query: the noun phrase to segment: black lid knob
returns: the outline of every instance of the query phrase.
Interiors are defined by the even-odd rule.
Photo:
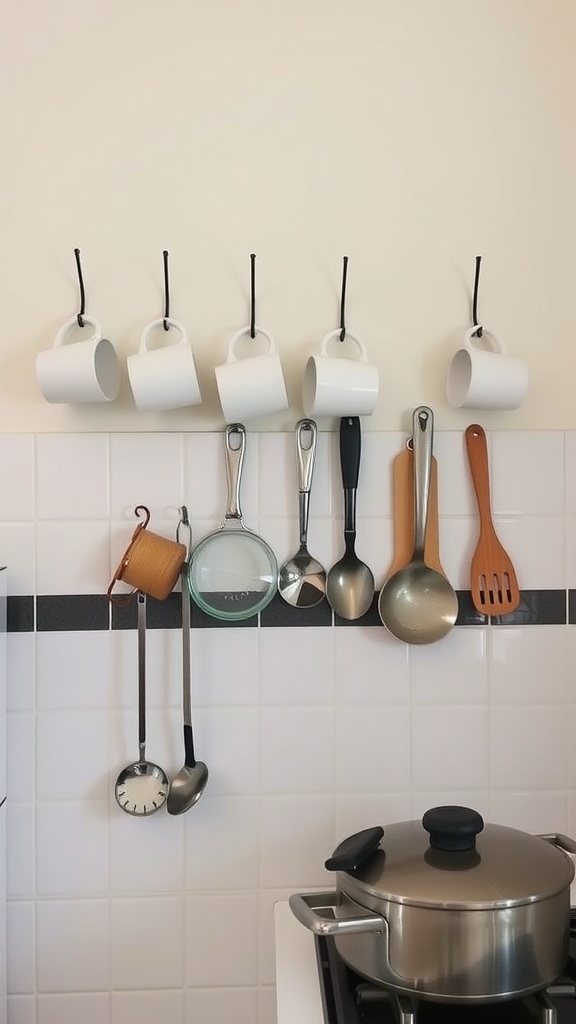
[[[430,834],[430,846],[435,849],[456,852],[474,849],[476,844],[476,835],[484,829],[484,822],[482,816],[476,811],[469,808],[453,805],[446,805],[427,810],[422,819],[422,825]]]

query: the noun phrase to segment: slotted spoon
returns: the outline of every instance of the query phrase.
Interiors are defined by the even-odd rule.
[[[466,429],[465,437],[470,469],[479,512],[479,534],[476,548],[471,562],[470,579],[471,598],[475,607],[481,613],[491,615],[505,615],[514,611],[520,603],[520,592],[513,563],[497,536],[493,523],[491,509],[488,457],[485,432],[479,424],[472,424]]]

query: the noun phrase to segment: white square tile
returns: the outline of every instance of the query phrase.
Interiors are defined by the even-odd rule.
[[[11,1024],[37,1024],[36,1007],[36,996],[32,995],[14,995],[10,993],[7,999],[8,1018]]]
[[[478,538],[478,523],[474,518],[462,517],[446,517],[441,515],[439,519],[439,554],[441,568],[455,590],[470,590],[470,580],[471,562]]]
[[[226,508],[226,481],[224,436],[223,432],[193,433],[186,434],[184,464],[185,472],[184,501],[187,506],[190,517],[219,521],[223,516]]]
[[[570,645],[571,631],[560,625],[543,625],[533,628],[500,626],[490,631],[490,699],[492,704],[517,704],[520,715],[526,703],[540,703],[555,704],[567,700],[570,694],[572,669],[572,662]]]
[[[135,506],[142,504],[147,506],[151,513],[150,529],[155,529],[154,523],[168,518],[169,511],[174,517],[174,530],[178,520],[178,509],[184,501],[183,478],[183,436],[176,433],[142,433],[138,434],[112,434],[110,438],[110,468],[111,518],[118,520],[133,519]]]
[[[315,887],[330,884],[323,864],[334,845],[334,798],[328,795],[310,796],[306,795],[292,796],[275,795],[261,798],[260,888]]]
[[[393,515],[392,495],[393,491],[393,463],[396,456],[405,448],[406,436],[398,432],[364,431],[362,435],[361,459],[358,483],[358,508],[364,518],[373,517],[379,519]],[[335,479],[335,490],[342,489],[342,478],[340,468]],[[338,497],[339,507],[342,499]],[[339,439],[335,445],[339,446]]]
[[[32,633],[11,633],[7,633],[7,665],[6,670],[7,690],[6,699],[7,711],[20,711],[33,710],[35,705],[35,653],[36,635]]]
[[[564,791],[504,790],[493,790],[490,795],[490,821],[532,833],[566,833],[568,829],[566,799]]]
[[[572,589],[576,588],[576,516],[571,515],[565,517],[565,531],[566,535],[565,544],[566,555],[565,574],[566,587]]]
[[[34,523],[14,522],[16,523],[0,523],[0,565],[6,565],[8,574],[8,591],[11,596],[34,594],[36,588],[36,537]]]
[[[36,797],[40,800],[90,800],[106,799],[108,792],[108,781],[106,770],[108,763],[108,717],[106,713],[95,710],[79,711],[39,711],[36,720]]]
[[[217,987],[215,988],[193,988],[186,991],[185,998],[185,1024],[196,1024],[200,1021],[204,1024],[222,1024],[222,1022],[232,1021],[236,1024],[254,1024],[256,1020],[261,1020],[267,1024],[275,1024],[272,1017],[258,1017],[258,991],[256,987],[226,988]]]
[[[110,942],[111,984],[113,989],[124,990],[179,988],[183,986],[184,972],[184,902],[181,897],[166,896],[162,897],[150,896],[139,898],[113,900],[110,908],[111,932]],[[142,941],[143,936],[158,936],[160,941]]]
[[[170,816],[164,808],[143,821],[126,813],[111,799],[109,815],[110,853],[110,890],[114,896],[136,894],[181,892],[184,887],[184,816]],[[142,838],[143,827],[146,831],[145,844]]]
[[[108,890],[108,801],[85,800],[81,801],[54,801],[37,803],[36,812],[36,868],[37,890],[39,896],[76,896],[105,895]]]
[[[209,765],[211,792],[215,795],[230,795],[235,794],[254,795],[258,789],[258,771],[259,727],[257,710],[250,708],[215,708],[203,710],[195,717],[195,738],[196,736],[196,720],[200,724],[199,735],[203,739],[197,743],[198,756]]]
[[[127,992],[115,992],[111,994],[111,1013],[110,1024],[158,1024],[161,1020],[165,1024],[182,1024],[184,1017],[184,993],[180,990],[168,990],[166,991]],[[102,1018],[93,1024],[102,1024]]]
[[[110,633],[106,631],[79,631],[64,632],[39,632],[36,639],[37,659],[36,675],[37,681],[37,706],[38,710],[53,709],[108,709],[110,685]]]
[[[36,986],[36,952],[35,929],[35,907],[33,902],[15,901],[8,901],[6,909],[7,946],[7,972],[8,990],[12,993],[34,993]]]
[[[334,784],[334,766],[333,745],[334,725],[332,709],[306,707],[302,709],[284,708],[263,708],[260,715],[260,786],[263,793],[306,793],[331,792]]]
[[[6,726],[6,764],[7,776],[6,791],[10,801],[21,801],[28,802],[34,800],[35,788],[35,760],[34,756],[35,742],[35,720],[33,712],[11,712],[7,715]]]
[[[77,1024],[78,1020],[85,1024],[102,1024],[108,1017],[109,998],[107,993],[73,993],[57,994],[39,994],[37,1004],[37,1024]]]
[[[516,705],[495,705],[490,713],[489,758],[491,786],[498,789],[554,790],[566,788],[566,716],[563,706],[526,705],[521,709]]]
[[[104,434],[39,434],[36,439],[36,515],[39,520],[72,520],[76,519],[93,520],[107,518],[109,514],[108,457],[108,436]]]
[[[8,898],[22,898],[33,899],[35,894],[35,825],[34,805],[30,803],[19,803],[6,801],[7,825],[6,848],[6,886]]]
[[[486,643],[487,631],[481,627],[456,627],[440,642],[428,645],[412,646],[409,652],[411,690],[414,704],[480,704],[487,700],[488,677]]]
[[[107,991],[110,983],[109,908],[107,900],[85,899],[39,901],[36,908],[37,992],[90,992]],[[90,935],[90,942],[78,941],[86,935]]]
[[[493,513],[500,515],[529,514],[561,514],[564,510],[564,434],[559,431],[495,431],[492,436],[491,488]]]
[[[180,629],[147,629],[145,645],[146,694],[147,708],[182,708],[182,639]],[[107,634],[110,648],[109,667],[106,680],[108,690],[106,699],[111,707],[134,707],[137,698],[138,678],[138,642],[136,629],[114,630]],[[191,638],[193,648],[196,636],[196,630]]]
[[[0,437],[0,477],[4,482],[9,481],[9,486],[4,488],[0,512],[0,518],[4,521],[33,520],[35,516],[35,437],[31,434],[5,434]]]
[[[298,497],[299,485],[297,464],[296,435],[295,431],[289,433],[259,434],[259,468],[260,490],[259,509],[261,518],[287,517],[298,519],[299,503]],[[318,431],[315,457],[310,490],[310,519],[329,516],[332,508],[330,445],[331,437],[325,432]]]
[[[260,630],[259,644],[260,650],[260,700],[262,705],[332,705],[334,698],[335,641],[339,638],[337,634],[348,631],[329,628],[292,627],[287,628],[268,627]],[[297,652],[297,666],[294,657]]]
[[[473,488],[463,432],[457,431],[439,431],[434,434],[433,448],[437,463],[438,485],[438,504],[440,516],[464,516],[469,517],[476,514],[477,507]],[[491,438],[487,433],[487,445],[490,459]]]
[[[399,642],[384,628],[363,627],[333,629],[335,652],[334,680],[337,699],[340,704],[386,706],[390,704],[408,703],[409,697],[408,646]]]
[[[342,793],[355,791],[363,793],[404,789],[410,776],[410,717],[408,706],[395,705],[386,708],[366,705],[359,707],[347,705],[337,708],[335,748],[338,752],[336,767],[337,790]]]
[[[37,594],[97,594],[106,592],[110,579],[110,529],[107,521],[85,521],[53,522],[46,521],[37,524]]]
[[[448,790],[456,784],[460,790],[477,790],[486,787],[488,783],[487,753],[488,749],[488,714],[485,706],[432,706],[417,706],[413,711],[412,751],[412,775],[414,788],[418,790]]]
[[[191,640],[191,670],[194,706],[232,706],[255,705],[258,700],[258,653],[261,630],[253,628],[220,628],[193,629]]]
[[[187,986],[198,987],[245,985],[249,986],[258,983],[258,902],[255,894],[227,894],[218,895],[197,894],[186,897],[186,946],[195,951],[194,955],[187,958],[185,973]]]
[[[230,797],[214,796],[210,791],[210,778],[206,790],[185,822],[186,836],[186,891],[255,890],[258,885],[259,833],[258,799],[250,797]]]

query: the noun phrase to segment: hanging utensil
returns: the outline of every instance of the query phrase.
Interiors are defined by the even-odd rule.
[[[245,619],[258,613],[270,603],[277,591],[278,567],[274,552],[264,539],[245,526],[240,505],[240,483],[246,443],[246,430],[241,423],[227,425],[225,432],[225,449],[228,495],[227,507],[222,525],[199,542],[191,552],[188,569],[188,580],[191,596],[199,607],[208,614],[218,619],[232,621]]]
[[[146,735],[146,683],[145,660],[146,634],[146,595],[138,591],[137,596],[138,619],[138,720],[139,742],[139,760],[127,766],[120,772],[115,785],[115,797],[120,807],[129,814],[136,816],[147,816],[159,810],[165,804],[168,788],[168,778],[162,769],[156,764],[147,760],[145,755]]]
[[[287,603],[296,607],[313,607],[324,599],[326,587],[326,575],[323,565],[309,554],[307,543],[310,493],[316,453],[317,437],[317,427],[315,421],[308,419],[302,419],[296,425],[296,442],[299,500],[299,520],[300,546],[296,554],[281,566],[278,578],[279,593]]]
[[[394,458],[392,471],[394,540],[393,559],[387,573],[387,579],[410,562],[414,548],[414,473],[413,440],[411,436],[402,451]],[[429,503],[424,552],[424,560],[428,566],[445,575],[440,559],[439,540],[437,471],[437,459],[432,455]]]
[[[202,794],[206,786],[209,774],[207,765],[203,762],[195,760],[191,707],[190,654],[190,596],[187,584],[187,565],[184,565],[181,578],[182,592],[183,710],[183,723],[185,754],[184,765],[171,781],[167,799],[167,812],[173,815],[182,814],[194,805]]]
[[[340,454],[342,478],[344,493],[344,529],[345,551],[343,556],[330,570],[327,577],[326,596],[333,610],[342,618],[349,620],[358,619],[368,611],[373,601],[375,588],[373,575],[369,567],[359,559],[355,552],[356,528],[356,499],[361,450],[361,430],[359,417],[343,417],[340,421]]]
[[[492,519],[487,446],[485,432],[479,424],[472,424],[465,431],[466,446],[479,515],[479,534],[476,548],[471,562],[470,581],[471,596],[475,608],[481,613],[491,615],[504,615],[513,612],[519,605],[521,596],[513,563],[497,536]]]
[[[426,565],[424,558],[425,541],[428,515],[432,453],[433,414],[431,409],[421,405],[413,412],[414,477],[414,506],[415,510],[414,547],[411,562],[394,574],[384,585],[379,595],[378,608],[381,620],[393,635],[407,643],[416,644],[426,644],[438,641],[450,631],[456,621],[458,610],[458,601],[454,590],[444,575]]]

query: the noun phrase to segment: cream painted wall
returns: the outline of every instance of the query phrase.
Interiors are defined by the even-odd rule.
[[[347,324],[365,340],[383,375],[380,403],[365,429],[406,429],[413,406],[425,402],[435,408],[437,428],[457,429],[479,416],[447,408],[443,383],[449,357],[469,322],[475,255],[483,255],[479,315],[531,368],[531,391],[520,412],[481,415],[487,428],[576,428],[576,349],[573,314],[576,156],[574,125],[576,6],[571,0],[218,0],[58,0],[25,0],[5,7],[0,36],[0,236],[0,431],[212,429],[220,425],[212,368],[224,359],[229,336],[249,321],[249,253],[257,254],[257,322],[275,335],[288,373],[291,412],[257,428],[287,429],[300,414],[300,376],[308,353],[337,324],[342,256],[349,255]],[[73,247],[81,248],[88,305],[124,358],[137,347],[141,329],[163,310],[162,249],[170,250],[171,314],[186,324],[197,358],[205,404],[199,409],[160,415],[136,413],[125,376],[121,397],[111,405],[87,408],[49,406],[39,394],[34,375],[35,356],[77,310],[78,294]]]

